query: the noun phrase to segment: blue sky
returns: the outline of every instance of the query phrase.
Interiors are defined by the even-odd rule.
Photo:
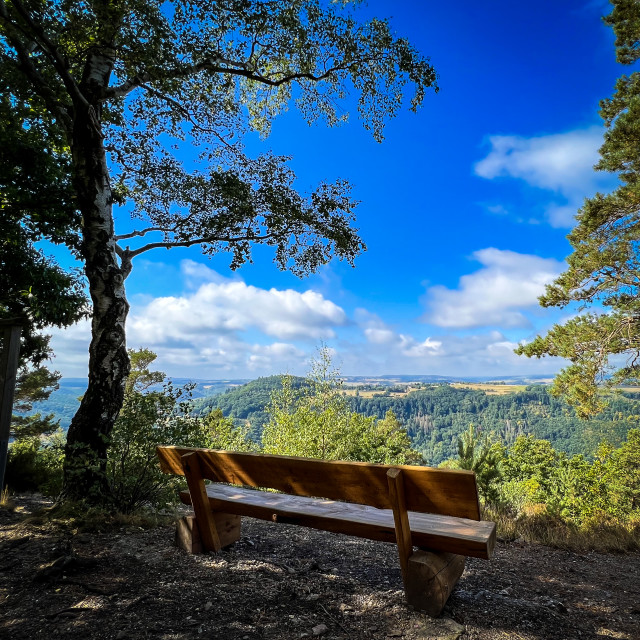
[[[335,261],[304,281],[275,269],[268,249],[257,249],[253,264],[231,273],[226,255],[207,259],[196,250],[162,250],[137,257],[127,288],[131,303],[128,331],[128,346],[152,348],[158,355],[157,366],[172,376],[200,378],[249,378],[283,372],[304,373],[321,342],[335,351],[335,361],[345,375],[418,374],[506,376],[516,374],[554,374],[563,363],[548,359],[531,361],[511,353],[519,341],[530,340],[573,310],[542,310],[536,302],[545,285],[563,270],[563,261],[570,250],[566,237],[583,198],[615,185],[615,178],[592,171],[604,132],[597,112],[599,100],[611,94],[615,80],[625,70],[614,62],[613,35],[600,18],[609,11],[609,3],[572,1],[524,3],[502,0],[448,3],[378,0],[363,7],[362,16],[389,17],[397,35],[408,37],[431,61],[439,73],[440,93],[429,93],[417,115],[405,109],[387,125],[384,143],[377,144],[353,115],[342,127],[307,126],[293,109],[276,120],[270,138],[250,148],[291,155],[301,190],[311,189],[321,180],[349,179],[358,201],[357,224],[369,250],[352,267]],[[87,375],[88,324],[54,332],[52,344],[57,355],[52,365],[66,376]],[[126,225],[125,212],[117,212],[117,225]]]

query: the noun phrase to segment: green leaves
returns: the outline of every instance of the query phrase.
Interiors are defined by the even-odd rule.
[[[204,422],[190,415],[190,386],[175,388],[165,377],[162,372],[150,371],[149,367],[156,358],[156,354],[146,349],[129,350],[132,365],[131,372],[127,380],[124,404],[110,436],[106,473],[109,493],[105,498],[120,512],[129,513],[148,503],[159,505],[175,500],[175,480],[164,474],[158,469],[155,447],[161,444],[208,447],[213,445],[211,431]]]
[[[21,336],[21,361],[30,361],[37,366],[49,356],[48,338],[39,333],[49,325],[68,326],[86,314],[87,301],[79,274],[75,272],[66,272],[34,247],[28,232],[20,222],[8,215],[0,218],[0,271],[2,275],[0,282],[0,317],[24,317],[24,324]]]
[[[489,435],[481,433],[471,424],[458,440],[458,458],[455,462],[455,467],[475,472],[479,493],[484,500],[492,502],[496,500],[497,496],[496,486],[502,477],[501,466],[503,455],[503,448],[494,438],[493,434]]]
[[[640,28],[640,8],[634,0],[612,0],[614,8],[611,14],[604,18],[604,22],[608,25],[613,27],[616,38],[615,42],[617,58],[618,62],[625,64],[631,64],[640,58],[640,44],[639,40]]]
[[[105,137],[117,202],[135,201],[134,216],[148,220],[148,228],[164,233],[163,243],[152,242],[136,250],[201,243],[206,252],[231,251],[233,269],[250,259],[250,246],[264,241],[276,248],[276,263],[303,276],[336,255],[351,262],[365,247],[352,226],[353,205],[345,181],[321,185],[307,197],[294,188],[295,177],[282,159],[266,155],[252,160],[243,155],[242,137],[253,128],[267,136],[271,121],[294,101],[309,122],[322,119],[331,126],[348,118],[342,103],[346,95],[357,95],[360,118],[379,140],[386,120],[402,105],[406,88],[413,87],[411,106],[416,109],[429,86],[437,90],[435,69],[406,40],[394,38],[386,20],[357,21],[354,11],[356,3],[321,3],[316,0],[232,1],[222,3],[182,0],[166,3],[143,1],[79,4],[60,0],[47,4],[3,4],[0,26],[2,76],[7,79],[0,116],[8,136],[27,139],[40,165],[20,184],[6,179],[2,192],[7,205],[47,224],[37,232],[80,250],[80,219],[75,191],[80,181],[104,179],[76,174],[74,185],[70,179],[83,152],[78,145],[77,117],[90,105]],[[185,148],[201,153],[202,165],[186,170],[178,159]],[[239,180],[241,190],[220,189],[220,177]],[[26,203],[27,185],[38,187],[38,197]],[[70,149],[73,135],[78,155],[72,164]],[[27,157],[24,147],[16,157]]]
[[[610,518],[616,518],[632,525],[640,515],[640,446],[640,429],[630,429],[627,439],[618,450],[605,443],[601,444],[594,460],[590,462],[581,456],[568,457],[564,454],[554,450],[548,441],[535,439],[529,436],[520,436],[508,451],[501,464],[504,480],[498,487],[498,500],[515,511],[515,516],[541,504],[548,514],[561,517],[567,522],[580,526],[588,524],[591,518],[603,522]]]

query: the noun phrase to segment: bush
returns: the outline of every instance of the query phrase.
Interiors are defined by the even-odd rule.
[[[492,503],[498,499],[498,486],[502,478],[503,447],[494,440],[493,434],[483,434],[471,424],[468,430],[462,434],[457,443],[458,453],[458,459],[450,460],[441,466],[473,471],[476,475],[478,490],[481,498],[486,502]]]
[[[538,503],[527,506],[517,517],[508,507],[491,505],[485,508],[483,518],[496,522],[498,538],[504,540],[522,540],[574,551],[627,552],[640,550],[640,519],[618,519],[602,512],[585,519],[580,525],[547,512],[546,505]]]
[[[177,501],[178,489],[184,487],[184,481],[178,477],[162,473],[158,465],[156,450],[157,445],[169,445],[244,450],[256,449],[255,445],[248,440],[246,432],[234,426],[233,421],[224,417],[220,411],[214,411],[203,419],[190,414],[192,384],[176,388],[161,372],[148,370],[157,356],[149,350],[141,349],[137,351],[130,351],[131,371],[126,384],[124,403],[111,435],[107,466],[107,477],[112,508],[124,514],[129,514],[146,505],[162,508]]]
[[[213,440],[205,422],[189,415],[192,385],[176,388],[166,380],[163,373],[149,371],[148,367],[156,357],[150,350],[130,351],[132,367],[126,386],[124,403],[111,435],[107,464],[107,479],[111,503],[114,509],[123,513],[131,513],[145,505],[161,507],[175,502],[180,481],[177,477],[162,473],[157,463],[156,446],[163,444],[202,447],[212,446]],[[162,381],[162,387],[156,387]]]
[[[49,496],[55,496],[59,494],[62,488],[64,447],[65,436],[61,429],[51,435],[42,437],[38,436],[24,438],[15,441],[9,446],[7,465],[5,475],[5,482],[10,489],[15,492],[38,491]]]
[[[210,442],[209,446],[212,448],[233,451],[259,451],[259,445],[250,439],[249,428],[241,427],[236,426],[232,418],[224,417],[221,409],[213,409],[204,419],[204,426],[209,438]]]

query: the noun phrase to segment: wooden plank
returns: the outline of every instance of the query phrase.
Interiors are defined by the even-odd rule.
[[[395,525],[392,511],[374,508],[370,506],[257,491],[245,488],[222,485],[208,485],[206,489],[211,509],[266,520],[272,520],[381,541],[396,543]],[[490,558],[495,544],[495,523],[439,515],[408,512],[413,545],[420,547],[482,558]],[[179,495],[185,504],[191,504],[189,493],[185,491]]]
[[[480,514],[475,474],[469,471],[438,469],[427,467],[399,465],[382,465],[358,462],[330,461],[283,456],[199,449],[203,477],[214,481],[245,486],[273,488],[288,494],[334,499],[386,509],[392,508],[388,490],[387,471],[392,468],[402,469],[406,504],[408,511],[432,513],[479,520]],[[157,447],[161,469],[167,473],[182,474],[180,456],[197,449],[173,447]]]
[[[221,547],[221,543],[217,532],[213,515],[209,506],[208,499],[204,482],[201,471],[199,456],[198,452],[191,452],[186,454],[182,458],[182,465],[189,489],[191,500],[194,510],[202,544],[204,550],[220,551]]]
[[[394,520],[397,546],[404,584],[406,589],[408,577],[408,561],[413,552],[412,540],[408,514],[406,507],[403,483],[403,471],[400,469],[388,469],[387,476]]]
[[[184,516],[177,521],[176,526],[175,545],[190,554],[198,554],[203,552],[204,550],[195,516],[194,515]]]

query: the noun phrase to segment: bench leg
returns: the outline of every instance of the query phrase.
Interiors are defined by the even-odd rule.
[[[198,526],[197,521],[194,515],[182,517],[177,523],[175,540],[176,546],[191,554],[202,553],[204,549]],[[241,533],[241,517],[234,514],[221,513],[213,512],[213,518],[220,542],[222,548],[226,547],[239,540]]]
[[[440,615],[457,581],[464,571],[465,561],[465,556],[450,553],[424,550],[420,550],[412,554],[409,558],[405,583],[405,594],[408,605],[431,616],[436,617]]]

